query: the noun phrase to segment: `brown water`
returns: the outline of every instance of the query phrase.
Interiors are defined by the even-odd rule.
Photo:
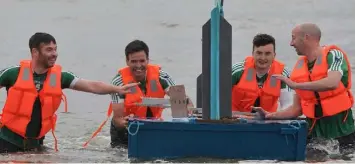
[[[0,18],[1,22],[0,43],[0,67],[4,68],[8,66],[18,64],[20,59],[29,58],[28,40],[31,35],[39,31],[51,33],[56,37],[60,55],[58,61],[64,68],[83,78],[110,82],[118,68],[124,66],[124,46],[133,39],[145,40],[150,47],[152,63],[160,64],[175,80],[179,84],[185,84],[188,93],[195,102],[196,84],[196,77],[201,71],[201,26],[209,19],[211,10],[214,4],[213,0],[108,0],[102,1],[90,0],[0,0]],[[323,34],[321,43],[335,43],[347,51],[351,61],[355,61],[354,55],[355,33],[354,22],[355,10],[355,0],[260,0],[256,1],[238,0],[225,0],[225,17],[233,25],[233,62],[237,62],[251,53],[251,44],[253,36],[257,33],[262,32],[271,34],[276,37],[277,47],[277,58],[292,68],[297,58],[293,48],[289,46],[292,28],[298,23],[309,22],[317,23],[321,27]],[[128,162],[127,151],[109,148],[109,123],[87,149],[82,149],[82,145],[104,119],[110,96],[101,96],[65,90],[69,103],[69,113],[59,113],[59,120],[56,133],[59,140],[60,152],[56,153],[51,150],[45,154],[24,154],[4,156],[0,156],[0,161],[21,160],[36,162]],[[52,148],[53,141],[51,135],[47,135],[45,142],[47,147]],[[5,101],[6,95],[2,89],[1,102]],[[200,163],[211,159],[200,159]]]

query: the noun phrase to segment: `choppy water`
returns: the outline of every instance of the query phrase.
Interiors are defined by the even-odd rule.
[[[201,71],[201,26],[209,19],[211,10],[214,4],[213,0],[107,0],[103,1],[89,0],[0,0],[0,53],[1,57],[0,64],[1,69],[16,64],[22,59],[29,58],[28,40],[31,35],[38,31],[49,32],[56,37],[60,54],[58,61],[63,67],[83,78],[110,82],[118,68],[124,66],[124,48],[128,42],[136,38],[144,40],[150,46],[152,63],[162,64],[164,70],[170,73],[178,84],[185,84],[188,93],[195,102],[196,82],[195,78]],[[316,22],[321,28],[323,33],[322,43],[336,43],[347,52],[352,62],[355,60],[351,55],[355,53],[355,31],[354,12],[355,0],[296,0],[292,1],[278,0],[225,0],[225,17],[233,25],[233,62],[237,62],[251,53],[251,47],[252,37],[257,33],[262,32],[271,34],[276,37],[277,47],[277,58],[292,68],[297,56],[289,44],[291,37],[291,30],[296,24],[304,22]],[[23,154],[4,156],[0,156],[0,161],[19,160],[38,162],[128,162],[127,151],[109,148],[109,123],[87,149],[82,149],[82,145],[104,119],[110,97],[83,93],[66,90],[70,113],[59,113],[59,120],[56,133],[59,140],[60,152],[54,154],[52,150],[45,154]],[[52,136],[47,134],[46,145],[51,148],[53,143]],[[6,97],[3,89],[0,97],[2,104]],[[199,159],[201,163],[210,159]]]

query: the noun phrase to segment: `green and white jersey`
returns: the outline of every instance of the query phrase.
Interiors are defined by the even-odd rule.
[[[336,138],[348,135],[354,132],[355,130],[353,116],[352,111],[350,108],[348,115],[345,111],[330,117],[322,118],[317,121],[310,135],[313,137],[332,138]],[[339,71],[342,75],[341,81],[346,87],[348,84],[348,79],[349,75],[348,64],[342,52],[338,50],[332,49],[328,54],[327,59],[328,67],[328,71]],[[316,106],[315,111],[316,115],[322,115],[322,110],[321,106]],[[315,61],[308,63],[308,69],[311,71],[315,63]],[[307,119],[309,125],[312,125],[312,119]],[[347,116],[347,119],[343,123],[343,119]],[[336,106],[336,104],[333,105]]]
[[[342,76],[341,80],[346,87],[348,84],[348,63],[347,63],[343,53],[342,52],[338,50],[333,49],[329,51],[327,58],[328,68],[328,72],[331,71],[339,71],[342,75]],[[308,67],[311,71],[314,65],[315,61],[313,62],[308,63]]]

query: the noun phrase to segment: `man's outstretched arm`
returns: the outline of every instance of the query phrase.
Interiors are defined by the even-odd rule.
[[[107,84],[99,81],[95,81],[82,79],[79,79],[74,85],[72,88],[73,89],[79,91],[87,92],[97,94],[103,95],[104,94],[110,94],[114,93],[125,94],[130,92],[130,88],[137,86],[140,83],[133,83],[125,85],[120,86],[116,86],[111,84]]]

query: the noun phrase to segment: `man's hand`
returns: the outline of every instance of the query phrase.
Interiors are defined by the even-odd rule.
[[[282,75],[278,74],[275,74],[271,76],[282,81],[288,86],[292,89],[295,89],[297,87],[297,83],[286,77]]]
[[[131,91],[130,89],[134,87],[135,87],[141,83],[131,83],[121,86],[116,86],[116,92],[122,95],[126,94],[131,92]]]
[[[254,107],[252,106],[251,108],[256,111],[261,115],[263,115],[260,117],[264,117],[262,118],[270,120],[272,119],[276,119],[278,118],[274,116],[276,116],[278,112],[269,112],[265,110],[261,107]]]
[[[266,118],[266,114],[267,115],[270,113],[266,111],[261,107],[257,107],[251,106],[252,110],[256,111],[259,115],[261,118],[261,119],[265,119]]]
[[[251,109],[257,112],[265,114],[269,114],[270,113],[266,111],[261,107],[257,107],[251,106]]]
[[[134,116],[132,113],[131,115],[123,117],[118,117],[114,118],[114,125],[119,128],[124,128],[128,126],[128,119]]]
[[[269,113],[265,115],[265,119],[275,119],[275,113]]]

